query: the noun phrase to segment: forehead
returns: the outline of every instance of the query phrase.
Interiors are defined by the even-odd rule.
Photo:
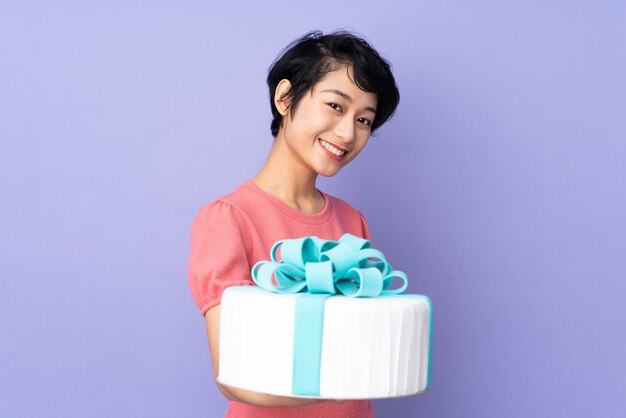
[[[350,96],[354,102],[362,106],[375,108],[377,103],[377,94],[372,92],[367,92],[359,88],[354,81],[353,73],[350,67],[343,66],[338,69],[329,73],[322,79],[315,84],[312,91],[313,94],[326,94],[330,95],[334,93],[325,92],[324,90],[338,90]]]

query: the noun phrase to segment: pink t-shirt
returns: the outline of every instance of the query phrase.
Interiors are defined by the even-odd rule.
[[[347,232],[370,240],[369,230],[365,219],[359,211],[340,199],[321,192],[325,199],[325,205],[321,212],[314,214],[305,214],[289,206],[279,199],[264,191],[251,181],[247,180],[235,188],[231,193],[203,206],[194,219],[191,234],[191,249],[189,261],[189,283],[193,297],[202,314],[220,303],[222,292],[227,286],[254,285],[250,272],[252,265],[261,260],[268,260],[271,247],[277,240],[309,236],[317,236],[324,239],[337,240]],[[326,402],[300,407],[262,407],[231,401],[226,417],[282,418],[297,417],[315,418],[330,417],[361,418],[375,416],[370,400],[346,401],[340,404]]]

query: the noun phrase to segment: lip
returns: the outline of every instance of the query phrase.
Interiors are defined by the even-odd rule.
[[[338,161],[342,161],[347,154],[348,152],[347,150],[341,147],[337,146],[333,143],[322,138],[318,138],[318,142],[321,148],[325,151],[328,156]],[[338,149],[342,151],[344,151],[344,153],[342,156],[338,156],[334,154],[328,150],[321,144],[321,140],[324,140]]]

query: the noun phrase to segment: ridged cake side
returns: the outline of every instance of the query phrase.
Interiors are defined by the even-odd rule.
[[[327,300],[325,308],[320,394],[325,397],[354,398],[376,398],[402,396],[418,393],[425,390],[428,370],[428,357],[430,310],[430,305],[424,297],[394,297],[358,298],[334,297]]]

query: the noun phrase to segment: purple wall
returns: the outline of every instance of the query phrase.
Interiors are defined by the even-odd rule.
[[[436,307],[432,388],[423,396],[374,402],[379,417],[621,417],[626,415],[626,308],[626,6],[611,2],[518,2],[510,6],[497,1],[459,2],[302,2],[266,1],[247,4],[199,2],[94,2],[90,5],[53,5],[23,1],[3,5],[0,14],[0,243],[0,417],[222,417],[227,405],[213,384],[203,319],[192,302],[186,276],[190,224],[199,207],[257,173],[271,144],[269,107],[264,81],[268,65],[287,43],[309,30],[347,28],[363,34],[392,62],[402,97],[397,113],[354,163],[334,178],[320,180],[319,188],[343,198],[364,212],[371,226],[374,245],[411,278],[410,291],[430,295]]]

